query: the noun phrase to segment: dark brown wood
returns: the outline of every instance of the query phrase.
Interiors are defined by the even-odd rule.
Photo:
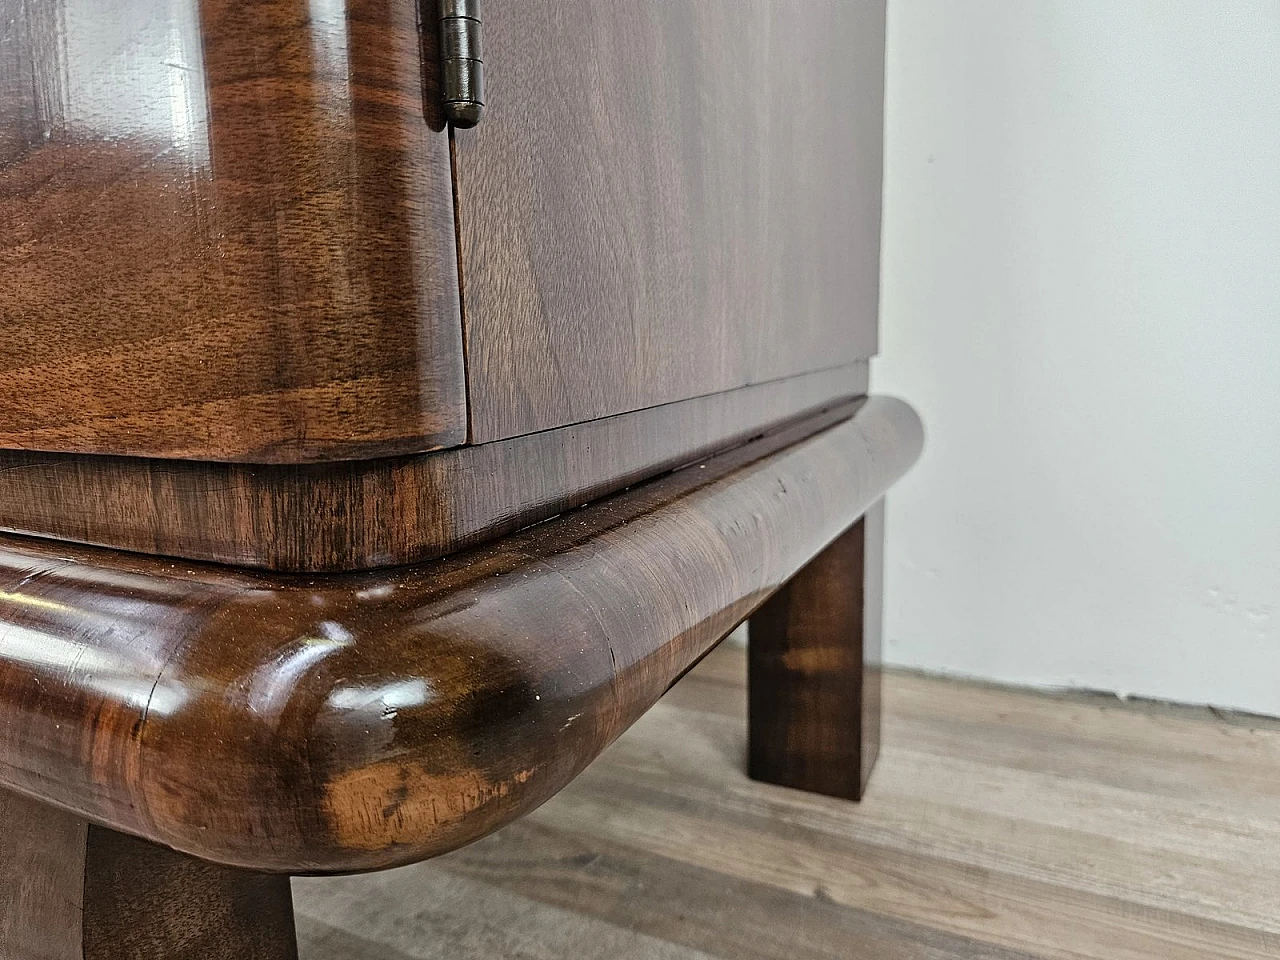
[[[249,463],[298,463],[400,456],[464,443],[498,440],[843,365],[875,352],[884,0],[711,0],[673,17],[664,4],[583,0],[492,3],[486,17],[490,91],[486,122],[456,136],[452,167],[437,108],[434,19],[400,0],[262,0],[139,0],[124,13],[87,0],[0,0],[0,307],[7,331],[0,363],[0,448]],[[462,282],[470,372],[464,384]]]
[[[881,628],[883,509],[882,501],[826,548],[757,611],[749,622],[749,775],[755,779],[847,799],[860,800],[879,750],[881,701]]]
[[[0,956],[7,960],[297,960],[290,882],[288,876],[266,875],[205,862],[90,824],[76,816],[0,790]]]
[[[792,419],[866,392],[866,365],[858,364],[500,442],[403,458],[310,465],[253,465],[0,451],[0,529],[143,552],[272,569],[311,572],[369,568],[423,561],[462,549],[547,518],[657,474],[742,442]]]
[[[324,872],[382,868],[419,859],[468,843],[531,809],[558,791],[710,648],[878,499],[913,462],[922,444],[921,425],[906,403],[877,396],[839,408],[478,550],[430,564],[359,575],[299,576],[269,575],[11,537],[0,539],[0,783],[100,823],[206,859],[265,871]]]
[[[206,862],[103,828],[89,827],[84,882],[83,929],[84,960],[297,960],[296,936],[289,876],[267,875]]]
[[[706,0],[685,4],[599,0],[494,0],[485,10],[486,119],[454,137],[473,441],[484,442],[866,358],[875,352],[878,299],[884,0]]]
[[[425,83],[414,0],[254,0],[135,0],[105,5],[94,0],[0,0],[0,319],[0,447],[224,460],[293,462],[416,452],[464,442],[466,419],[454,219],[447,135],[423,113],[437,102]]]
[[[82,960],[80,910],[83,884],[87,825],[83,819],[0,789],[0,958],[7,960]]]

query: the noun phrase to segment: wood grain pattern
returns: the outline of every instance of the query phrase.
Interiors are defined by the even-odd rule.
[[[290,881],[287,876],[263,875],[200,861],[158,846],[99,827],[90,827],[85,858],[83,925],[84,960],[298,960]]]
[[[318,572],[381,567],[437,558],[542,520],[662,472],[740,443],[788,421],[866,392],[867,365],[859,364],[500,442],[402,458],[309,465],[253,465],[0,451],[0,529],[147,553],[288,571]]]
[[[879,749],[881,701],[881,646],[880,625],[883,577],[883,503],[873,508],[774,594],[750,619],[749,728],[749,775],[755,779],[851,800],[861,800]]]
[[[0,353],[0,447],[255,462],[324,460],[415,452],[464,442],[466,418],[448,135],[428,120],[416,5],[402,0],[143,0],[104,4],[95,0],[0,0],[0,314],[6,331]]]
[[[882,754],[869,790],[861,805],[748,780],[744,771],[747,652],[726,642],[713,652],[572,784],[528,818],[453,854],[394,873],[295,882],[300,938],[310,960],[538,958],[607,956],[621,960],[849,960],[1270,960],[1280,955],[1275,894],[1280,885],[1280,825],[1273,813],[1280,793],[1280,723],[1081,696],[1058,697],[887,672]]]
[[[297,951],[289,877],[262,875],[201,862],[155,845],[90,825],[78,817],[0,789],[0,956],[7,960],[297,960]]]
[[[87,824],[80,818],[0,789],[0,956],[6,960],[82,960],[80,912]]]
[[[430,856],[474,840],[549,799],[661,696],[675,679],[883,494],[917,457],[922,440],[920,423],[906,403],[871,397],[490,545],[432,564],[359,575],[289,578],[11,538],[0,541],[0,783],[112,827],[209,860],[269,871],[322,872],[382,868]]]
[[[875,353],[878,296],[884,19],[884,0],[722,0],[613,3],[594,0],[492,0],[485,13],[487,107],[483,123],[454,137],[473,441],[484,442],[853,361]]]

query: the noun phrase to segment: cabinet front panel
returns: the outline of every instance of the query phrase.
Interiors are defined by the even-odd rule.
[[[878,295],[885,0],[486,0],[484,8],[486,112],[478,127],[454,133],[472,441],[484,442],[842,364],[874,354]]]
[[[465,440],[466,416],[447,133],[425,116],[423,43],[413,0],[0,0],[0,321],[0,448],[256,461],[299,461],[421,451]]]

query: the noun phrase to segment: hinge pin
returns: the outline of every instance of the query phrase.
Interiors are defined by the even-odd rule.
[[[442,70],[442,83],[445,117],[457,128],[471,128],[479,122],[484,106],[484,84],[483,55],[481,43],[481,23],[480,0],[439,0],[440,19],[439,28]]]

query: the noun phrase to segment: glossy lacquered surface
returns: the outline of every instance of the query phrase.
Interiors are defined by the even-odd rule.
[[[0,380],[0,447],[256,462],[289,462],[398,454],[452,445],[466,440],[466,416],[448,139],[433,111],[434,36],[420,31],[415,0],[0,0]]]
[[[661,472],[740,443],[786,421],[865,393],[867,366],[859,364],[508,440],[408,457],[308,465],[257,465],[0,451],[0,529],[150,553],[288,571],[359,570],[436,558],[547,518]]]
[[[454,137],[472,438],[484,442],[843,364],[875,354],[879,266],[885,0],[627,0],[485,0],[486,98],[485,120]]]
[[[253,573],[10,538],[0,548],[0,784],[107,825],[218,862],[280,872],[361,870],[405,863],[457,847],[502,825],[553,795],[660,696],[677,677],[867,509],[914,460],[922,443],[919,419],[900,401],[872,397],[479,549],[441,562],[368,574],[307,578]]]

